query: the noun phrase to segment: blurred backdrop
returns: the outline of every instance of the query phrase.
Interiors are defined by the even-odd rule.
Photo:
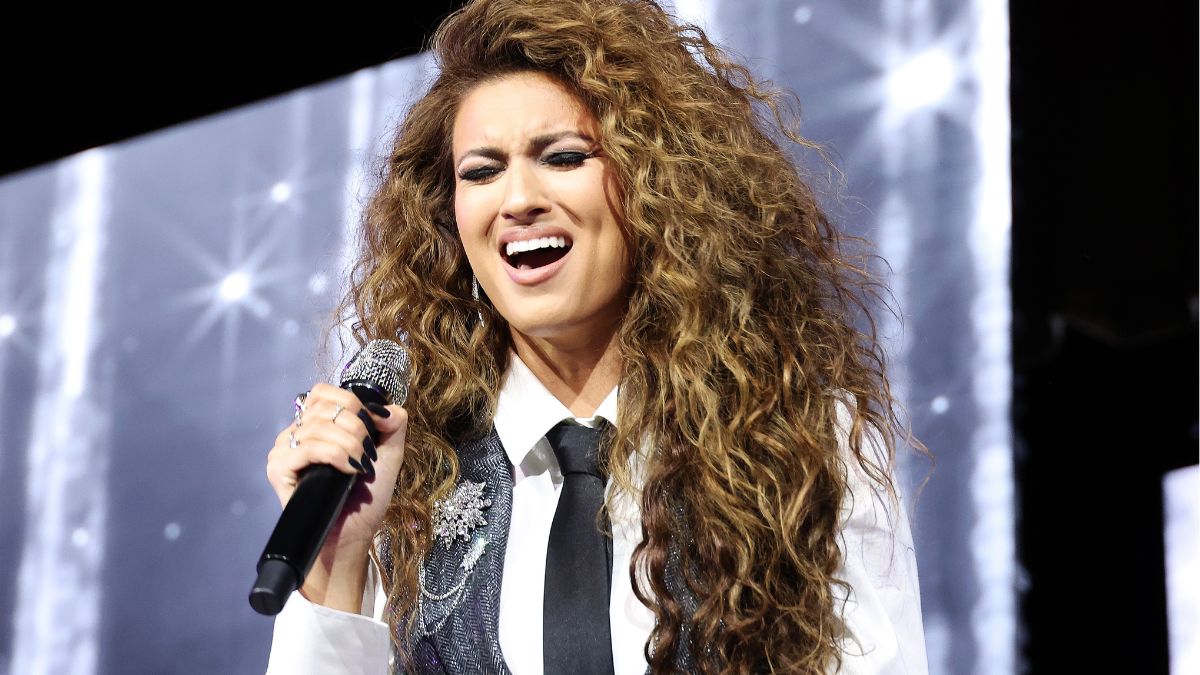
[[[383,49],[296,83],[281,76],[232,100],[213,102],[195,119],[108,143],[0,178],[0,551],[0,673],[256,673],[265,667],[272,622],[253,613],[245,602],[255,563],[280,508],[263,475],[266,450],[291,416],[291,398],[343,357],[330,335],[361,205],[393,127],[430,80],[434,64],[414,49],[442,9],[409,21]],[[1010,47],[1008,7],[988,0],[753,1],[679,0],[674,9],[743,57],[759,75],[799,95],[803,134],[827,147],[844,180],[809,156],[796,160],[833,180],[822,188],[841,228],[876,242],[899,313],[882,313],[896,386],[917,435],[936,456],[936,466],[910,452],[901,461],[907,508],[914,524],[931,673],[1055,672],[1035,648],[1054,643],[1027,609],[1039,587],[1025,552],[1091,520],[1067,489],[1036,490],[1052,470],[1019,483],[1031,446],[1019,436],[1027,410],[1012,395],[1031,385],[1030,400],[1058,394],[1014,374],[1013,348],[1057,346],[1077,324],[1048,297],[1036,298],[1059,324],[1015,312],[1012,292],[1030,288],[1010,279],[1013,246],[1037,240],[1013,236],[1013,176],[1046,177],[1020,161],[1023,138],[1012,138],[1011,111],[1043,102],[1034,76],[1009,75],[1022,53]],[[1178,403],[1182,422],[1169,459],[1154,460],[1148,510],[1160,513],[1139,542],[1158,542],[1158,593],[1137,607],[1163,613],[1160,480],[1166,469],[1195,463],[1195,232],[1176,242],[1194,271],[1167,332],[1184,395],[1157,392]],[[1132,648],[1155,673],[1166,660],[1165,614],[1122,617],[1145,623],[1153,646]],[[1058,527],[1026,528],[1021,508],[1049,494],[1067,501],[1049,506]],[[1040,453],[1072,453],[1076,462],[1051,465],[1068,478],[1083,453],[1104,451],[1096,442],[1087,447],[1044,445]],[[337,61],[328,51],[278,55],[279,61]],[[1128,533],[1108,523],[1104,532],[1116,548]]]

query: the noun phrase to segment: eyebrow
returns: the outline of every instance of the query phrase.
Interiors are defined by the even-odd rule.
[[[595,142],[592,137],[580,131],[574,130],[566,130],[539,135],[531,138],[525,150],[533,155],[539,153],[552,144],[565,138],[577,138],[589,143]],[[500,161],[504,160],[506,155],[502,150],[493,146],[482,146],[467,151],[457,160],[456,165],[469,157],[475,156]]]

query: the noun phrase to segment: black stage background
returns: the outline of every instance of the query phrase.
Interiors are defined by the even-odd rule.
[[[1020,502],[1018,547],[1031,581],[1024,598],[1027,660],[1037,672],[1168,672],[1163,554],[1162,476],[1166,470],[1197,463],[1197,6],[1163,2],[1100,6],[1022,1],[1011,4],[1014,229],[1013,236],[1014,417]]]
[[[1019,0],[1011,3],[1013,226],[1012,258],[1014,423],[1019,504],[1018,550],[1024,568],[1022,657],[1031,672],[1167,672],[1163,571],[1161,481],[1164,471],[1197,462],[1197,27],[1197,6],[1163,2],[1104,7]],[[0,175],[341,75],[417,51],[431,28],[456,2],[422,2],[420,10],[406,8],[366,17],[348,10],[308,20],[206,16],[146,34],[114,24],[28,33],[14,24],[2,48],[6,74]],[[0,567],[16,566],[16,549],[0,546]],[[0,641],[10,637],[6,620]]]

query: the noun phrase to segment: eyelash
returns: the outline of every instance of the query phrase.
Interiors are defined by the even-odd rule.
[[[580,166],[585,161],[595,156],[595,154],[575,151],[555,152],[540,162],[555,168],[567,168]],[[463,180],[476,182],[490,178],[497,174],[501,169],[494,167],[482,167],[462,172],[459,177]]]

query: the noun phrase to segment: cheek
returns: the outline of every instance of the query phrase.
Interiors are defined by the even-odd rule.
[[[486,235],[486,218],[481,218],[482,210],[479,203],[479,195],[469,193],[460,192],[456,193],[454,201],[454,214],[459,236],[468,251],[480,245],[480,239]]]
[[[453,202],[453,206],[455,221],[460,233],[469,228],[469,215],[471,211],[468,205],[467,200],[462,191],[456,191]]]

